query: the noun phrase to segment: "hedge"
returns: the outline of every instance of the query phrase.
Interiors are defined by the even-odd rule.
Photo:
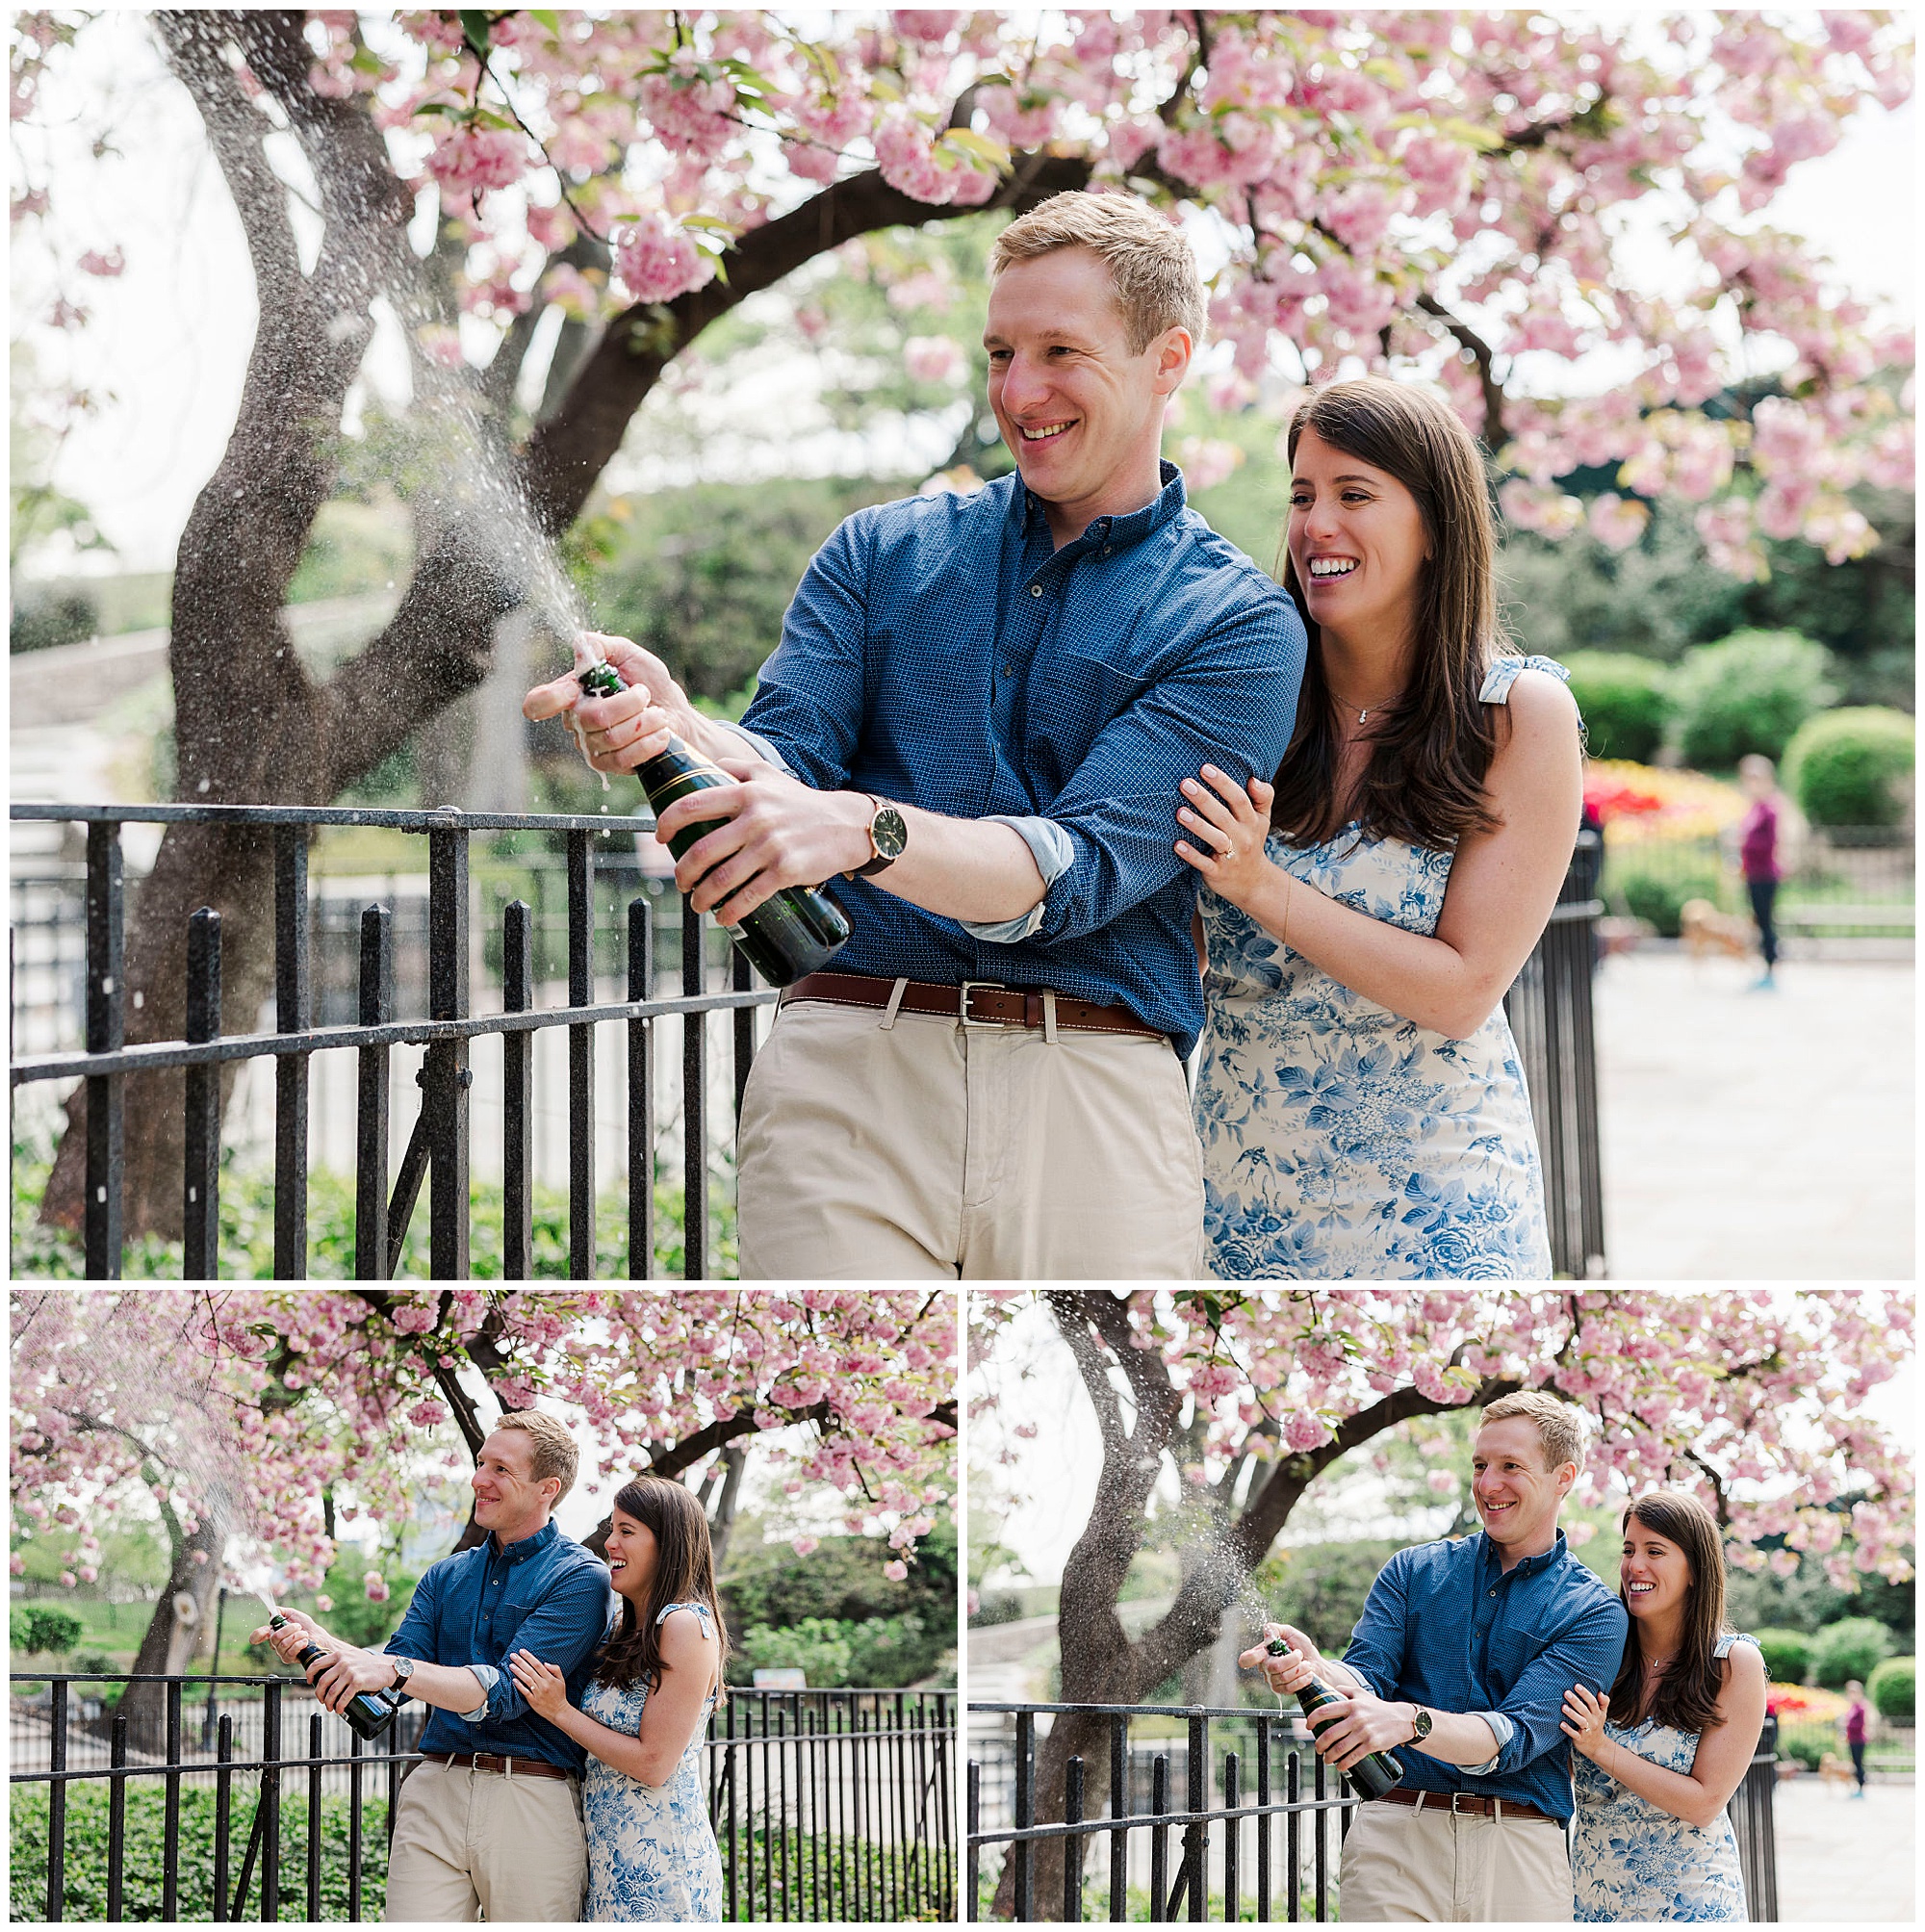
[[[1893,1648],[1891,1634],[1886,1625],[1872,1618],[1854,1617],[1827,1625],[1818,1632],[1812,1645],[1812,1666],[1818,1684],[1835,1688],[1854,1679],[1864,1683]]]
[[[1805,1633],[1782,1628],[1760,1629],[1755,1634],[1764,1656],[1768,1676],[1774,1683],[1804,1684],[1810,1671],[1812,1638]]]
[[[70,1920],[106,1920],[109,1795],[105,1779],[68,1785],[62,1916]],[[162,1919],[165,1793],[156,1782],[127,1781],[121,1917],[128,1921]],[[47,1786],[15,1784],[10,1791],[10,1916],[15,1920],[43,1920],[46,1915]],[[211,1786],[184,1786],[180,1794],[178,1919],[211,1922],[216,1795]],[[284,1786],[280,1809],[280,1920],[307,1923],[306,1886],[307,1808],[305,1794],[294,1795]],[[321,1920],[347,1919],[349,1799],[345,1796],[321,1799]],[[386,1801],[369,1791],[362,1806],[362,1918],[376,1921],[383,1916],[387,1864]],[[237,1778],[230,1812],[229,1886],[238,1885],[253,1820],[255,1789]],[[261,1905],[258,1856],[244,1917],[257,1921]]]
[[[1746,631],[1686,653],[1673,676],[1671,689],[1678,706],[1680,741],[1686,764],[1702,770],[1731,770],[1743,756],[1756,753],[1778,760],[1806,719],[1831,702],[1835,693],[1825,678],[1830,657],[1821,645],[1796,632]]]
[[[1809,720],[1797,733],[1785,754],[1786,782],[1810,824],[1828,827],[1885,827],[1900,822],[1912,790],[1915,765],[1915,721],[1902,712],[1873,706],[1830,710]]]
[[[1586,750],[1591,758],[1649,763],[1660,747],[1675,708],[1667,668],[1653,660],[1628,653],[1582,651],[1571,653],[1564,661],[1570,676],[1570,687],[1586,728]]]
[[[1882,1717],[1910,1720],[1915,1716],[1915,1657],[1893,1657],[1885,1660],[1876,1665],[1866,1683],[1867,1696]]]

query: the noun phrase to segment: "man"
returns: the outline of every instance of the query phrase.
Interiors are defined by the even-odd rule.
[[[587,1868],[578,1782],[586,1754],[558,1729],[533,1713],[514,1684],[505,1659],[522,1646],[565,1671],[570,1701],[578,1704],[611,1610],[608,1572],[590,1553],[561,1534],[550,1516],[575,1480],[578,1455],[567,1428],[551,1415],[522,1409],[505,1414],[483,1444],[473,1479],[475,1522],[490,1533],[483,1544],[435,1562],[419,1583],[407,1612],[382,1653],[362,1650],[330,1636],[305,1612],[284,1609],[288,1630],[253,1632],[290,1661],[311,1640],[330,1653],[307,1668],[321,1704],[338,1712],[355,1693],[396,1687],[434,1707],[420,1742],[424,1759],[402,1785],[390,1851],[385,1918],[392,1921],[573,1921],[578,1919]]]
[[[1182,234],[1127,194],[1065,193],[1013,222],[995,244],[986,334],[989,402],[1017,470],[975,494],[922,496],[857,512],[812,560],[739,734],[696,714],[658,660],[620,639],[603,645],[634,690],[581,704],[571,677],[529,693],[528,716],[573,710],[597,769],[632,770],[676,732],[739,781],[668,809],[660,833],[722,816],[676,868],[696,908],[732,922],[783,886],[834,880],[855,934],[831,969],[791,987],[747,1086],[739,1132],[739,1255],[743,1277],[1194,1277],[1201,1272],[1202,1185],[1183,1070],[1203,1018],[1192,932],[1194,884],[1174,851],[1177,785],[1209,760],[1243,776],[1272,774],[1289,741],[1306,644],[1294,605],[1266,575],[1186,508],[1181,477],[1158,456],[1163,419],[1204,328],[1204,296]]]
[[[1298,1630],[1274,1625],[1297,1655],[1271,1660],[1260,1645],[1243,1656],[1278,1691],[1296,1691],[1314,1676],[1345,1696],[1316,1713],[1318,1753],[1344,1770],[1371,1752],[1395,1748],[1404,1779],[1385,1799],[1363,1803],[1345,1842],[1340,1882],[1345,1921],[1571,1920],[1574,1893],[1563,1828],[1573,1810],[1568,1746],[1559,1727],[1563,1695],[1575,1682],[1604,1695],[1618,1672],[1629,1621],[1619,1599],[1571,1554],[1556,1517],[1583,1459],[1582,1419],[1575,1408],[1538,1390],[1509,1395],[1487,1406],[1474,1442],[1473,1487],[1483,1533],[1399,1552],[1376,1579],[1342,1663],[1323,1658]]]

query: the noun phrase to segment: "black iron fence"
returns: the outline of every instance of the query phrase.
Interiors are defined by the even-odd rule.
[[[1504,1007],[1519,1051],[1541,1154],[1553,1267],[1557,1275],[1578,1279],[1600,1278],[1606,1274],[1593,989],[1597,956],[1596,923],[1604,907],[1597,892],[1603,852],[1598,833],[1582,830],[1547,928],[1504,998]]]
[[[14,1676],[10,1717],[11,1916],[16,1919],[317,1920],[380,1918],[395,1811],[427,1713],[412,1704],[372,1746],[315,1702],[302,1683],[276,1677]],[[736,1688],[712,1715],[702,1770],[709,1816],[723,1858],[725,1918],[731,1922],[946,1919],[955,1918],[954,1693],[900,1690],[779,1690]]]
[[[653,819],[325,808],[14,805],[13,819],[83,823],[87,838],[85,1048],[10,1058],[12,1087],[83,1079],[88,1092],[84,1251],[88,1278],[117,1278],[122,1265],[122,1085],[129,1074],[182,1069],[186,1116],[184,1277],[214,1278],[219,1270],[220,1067],[269,1057],[275,1064],[273,1278],[307,1276],[310,1063],[315,1053],[348,1047],[356,1053],[354,1272],[357,1278],[392,1277],[424,1183],[428,1189],[429,1275],[440,1280],[470,1275],[470,1043],[498,1033],[502,1039],[503,1275],[528,1279],[533,1258],[533,1037],[543,1029],[567,1028],[570,1277],[596,1275],[595,1033],[604,1020],[627,1026],[628,1265],[632,1279],[654,1270],[655,1026],[670,1018],[680,1024],[685,1279],[708,1275],[709,1015],[731,1015],[733,1106],[738,1113],[756,1044],[755,1008],[777,999],[731,947],[725,988],[707,986],[705,920],[680,900],[681,993],[657,999],[652,899],[645,891],[626,905],[627,1000],[597,1002],[596,841],[651,831]],[[222,1034],[219,914],[204,908],[190,919],[186,1041],[126,1045],[123,950],[126,898],[119,828],[126,823],[215,822],[274,829],[275,1030]],[[1605,1273],[1593,1002],[1598,835],[1583,832],[1548,928],[1504,1000],[1526,1075],[1543,1162],[1553,1269],[1561,1275],[1590,1279]],[[383,827],[427,838],[426,1017],[397,1017],[394,909],[372,904],[361,911],[357,1023],[315,1024],[308,840],[320,826]],[[472,1010],[470,839],[478,832],[553,834],[565,843],[568,1004],[535,1009],[534,914],[521,898],[500,907],[499,935],[501,1010]],[[390,1190],[391,1052],[403,1045],[425,1047],[420,1113]]]
[[[1029,1703],[970,1704],[971,1719],[993,1713],[1010,1719],[1012,1739],[972,1739],[966,1767],[965,1867],[966,1913],[971,1920],[998,1914],[1023,1921],[1134,1920],[1236,1923],[1252,1903],[1257,1923],[1334,1918],[1342,1846],[1360,1798],[1346,1777],[1332,1772],[1316,1754],[1300,1717],[1244,1709]],[[1778,1912],[1773,1800],[1776,1784],[1775,1722],[1769,1718],[1751,1765],[1731,1805],[1751,1920],[1776,1922]],[[1095,1721],[1107,1735],[1107,1804],[1090,1806],[1091,1765],[1075,1754],[1063,1766],[1058,1822],[1039,1823],[1037,1740],[1063,1714]]]
[[[351,1047],[357,1054],[355,1277],[391,1276],[424,1183],[428,1189],[429,1274],[438,1280],[469,1275],[471,1041],[490,1034],[503,1037],[504,1275],[528,1279],[532,1259],[532,1037],[543,1028],[568,1028],[570,1278],[595,1277],[594,1032],[603,1020],[628,1026],[628,1264],[633,1279],[654,1273],[656,1022],[673,1018],[681,1024],[685,1279],[708,1275],[708,1014],[732,1015],[734,1103],[738,1109],[755,1047],[755,1008],[777,999],[732,948],[725,990],[706,987],[704,919],[682,903],[680,995],[656,998],[651,899],[639,895],[627,906],[627,1000],[595,1000],[594,867],[596,840],[653,831],[653,819],[325,808],[13,805],[12,818],[84,823],[87,837],[85,1051],[33,1054],[10,1061],[12,1086],[85,1079],[88,1109],[84,1244],[88,1278],[117,1278],[122,1265],[122,1086],[128,1074],[183,1069],[188,1129],[184,1179],[186,1279],[218,1274],[219,1068],[268,1056],[276,1062],[273,1277],[307,1276],[309,1062],[316,1052]],[[129,822],[258,825],[274,828],[275,1031],[222,1034],[219,914],[204,908],[190,919],[186,1041],[126,1045],[125,892],[119,827]],[[394,1002],[394,916],[380,905],[361,913],[357,1024],[314,1025],[307,841],[317,826],[386,827],[427,838],[427,1018],[397,1019]],[[476,832],[558,834],[566,842],[568,1005],[535,1009],[531,910],[519,899],[501,909],[502,1011],[475,1014],[470,998],[470,840]],[[405,1044],[425,1046],[420,1115],[390,1191],[391,1051]]]

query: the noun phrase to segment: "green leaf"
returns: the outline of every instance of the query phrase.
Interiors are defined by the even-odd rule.
[[[700,214],[690,214],[680,218],[680,223],[684,228],[721,233],[732,239],[738,232],[736,225],[722,218]]]
[[[1488,151],[1502,147],[1506,138],[1502,132],[1473,123],[1459,117],[1450,117],[1436,123],[1436,132],[1442,135],[1481,151]]]
[[[457,10],[456,17],[462,28],[465,41],[485,64],[491,50],[492,23],[487,13],[477,10]]]
[[[526,10],[530,17],[558,39],[560,35],[560,15],[558,10],[537,9]]]
[[[957,150],[989,167],[1005,172],[1012,167],[1010,153],[1006,143],[967,128],[950,128],[942,134],[936,144],[937,148],[947,147]]]

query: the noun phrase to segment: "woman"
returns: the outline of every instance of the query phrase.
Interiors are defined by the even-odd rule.
[[[1763,970],[1752,991],[1774,991],[1778,942],[1773,914],[1776,896],[1783,876],[1780,858],[1781,809],[1784,803],[1777,789],[1775,768],[1770,759],[1758,753],[1741,758],[1737,769],[1740,786],[1749,803],[1738,832],[1740,868],[1758,930]]]
[[[582,1790],[590,1874],[583,1918],[602,1922],[720,1922],[723,1903],[721,1859],[706,1811],[699,1762],[707,1719],[721,1691],[726,1638],[715,1592],[712,1553],[706,1517],[695,1498],[679,1483],[646,1476],[626,1485],[614,1499],[605,1557],[622,1608],[578,1712],[567,1702],[563,1673],[523,1649],[508,1660],[515,1682],[535,1712],[576,1739],[591,1754]]]
[[[1725,1809],[1751,1763],[1766,1712],[1766,1670],[1756,1640],[1725,1629],[1724,1558],[1718,1526],[1705,1506],[1688,1493],[1661,1489],[1633,1503],[1625,1519],[1620,1593],[1630,1618],[1622,1664],[1607,1702],[1578,1684],[1566,1695],[1562,1726],[1574,1751],[1575,1819],[1572,1845],[1576,1919],[1582,1921],[1745,1921],[1747,1915],[1735,1837]]]
[[[1202,874],[1197,929],[1208,1013],[1195,1101],[1216,1274],[1222,1277],[1548,1278],[1551,1269],[1540,1164],[1522,1069],[1500,1002],[1542,933],[1572,856],[1581,805],[1580,724],[1556,664],[1502,655],[1494,583],[1495,532],[1478,446],[1448,407],[1424,391],[1374,378],[1331,384],[1298,408],[1288,435],[1292,478],[1284,582],[1304,611],[1311,644],[1295,739],[1274,783],[1241,786],[1213,765],[1185,785],[1176,852]]]

